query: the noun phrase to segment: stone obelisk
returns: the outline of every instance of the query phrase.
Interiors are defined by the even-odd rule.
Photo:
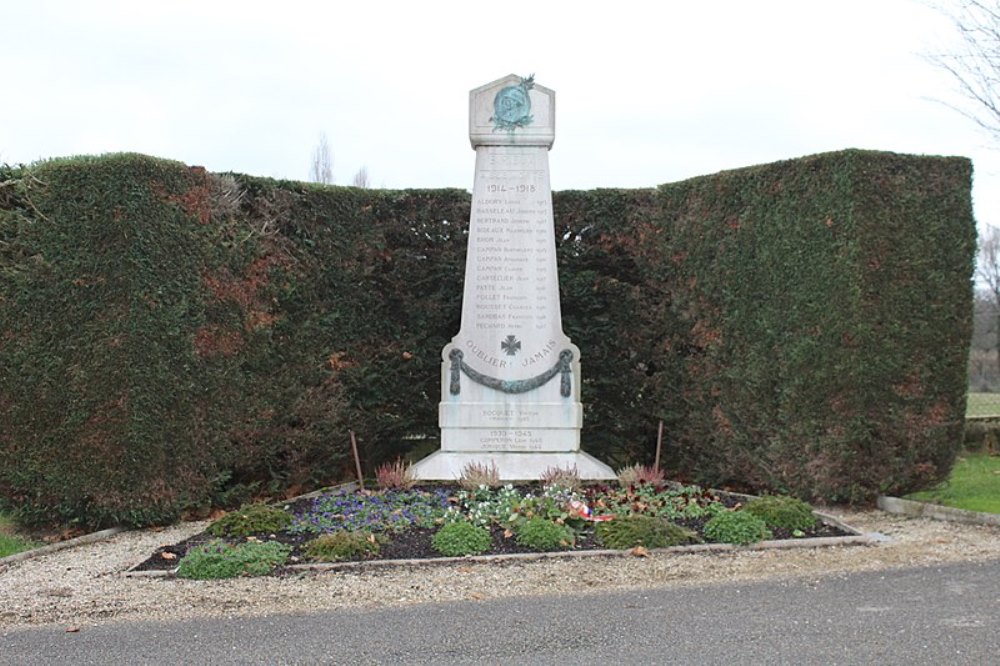
[[[468,463],[495,464],[503,480],[533,480],[550,468],[575,468],[583,479],[615,478],[612,469],[579,449],[582,423],[580,351],[562,331],[548,158],[554,139],[555,93],[527,78],[510,75],[470,92],[470,137],[476,160],[460,331],[442,351],[442,397],[439,407],[441,450],[415,464],[413,472],[418,479],[457,479]]]

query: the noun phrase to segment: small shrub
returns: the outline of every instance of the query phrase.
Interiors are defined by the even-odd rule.
[[[704,527],[704,533],[707,538],[715,542],[745,545],[768,539],[773,536],[763,519],[745,511],[739,510],[722,512],[710,519]]]
[[[792,532],[797,530],[804,531],[815,527],[817,521],[810,505],[796,498],[787,496],[763,496],[750,501],[743,509],[747,512],[753,514],[764,520],[767,526],[772,529],[783,529]]]
[[[177,575],[183,578],[207,580],[229,578],[243,575],[250,576],[266,575],[276,567],[286,562],[292,547],[276,542],[247,542],[232,546],[221,540],[216,539],[193,549],[182,558],[178,567]]]
[[[384,489],[391,489],[406,490],[411,488],[415,483],[412,473],[412,464],[404,463],[401,459],[397,459],[394,463],[385,463],[378,467],[376,471],[376,481],[379,488]]]
[[[477,554],[484,552],[492,546],[492,538],[488,530],[466,521],[447,523],[436,532],[432,539],[432,546],[436,551],[445,556],[453,557]]]
[[[696,542],[697,538],[694,532],[663,519],[651,516],[635,514],[616,518],[610,521],[599,523],[596,529],[597,538],[605,547],[621,550],[642,546],[648,548],[661,548]]]
[[[580,487],[581,481],[578,469],[575,464],[567,468],[557,467],[550,467],[543,471],[539,479],[543,486],[556,486],[574,491]]]
[[[292,522],[294,516],[283,510],[263,504],[253,504],[242,507],[238,510],[229,513],[213,523],[208,527],[207,531],[214,536],[242,537],[262,533],[273,533],[286,529]]]
[[[474,462],[467,463],[463,469],[459,482],[460,486],[467,489],[473,490],[483,486],[491,488],[499,487],[501,484],[499,471],[495,463],[490,460],[489,464]]]
[[[370,532],[364,531],[356,532],[342,530],[320,536],[306,543],[304,547],[305,555],[309,560],[321,562],[332,562],[357,559],[378,555],[383,541]]]
[[[568,527],[543,518],[531,518],[520,525],[517,530],[516,543],[533,550],[546,551],[561,550],[571,548],[575,542],[573,531]]]

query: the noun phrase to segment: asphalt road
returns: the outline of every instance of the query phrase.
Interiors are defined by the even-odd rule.
[[[83,625],[79,633],[66,633],[64,626],[0,631],[0,663],[28,666],[38,664],[598,664],[928,664],[1000,665],[1000,562],[917,568],[826,577],[820,579],[650,589],[640,592],[433,604],[369,611],[352,610],[248,619],[199,620],[168,623],[114,623],[97,626]]]

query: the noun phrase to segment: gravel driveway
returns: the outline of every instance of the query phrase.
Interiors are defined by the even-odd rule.
[[[328,572],[310,572],[280,577],[244,578],[222,581],[198,581],[128,576],[126,570],[147,558],[158,546],[174,543],[205,529],[206,522],[188,523],[164,529],[127,532],[99,542],[0,566],[0,628],[49,623],[64,623],[68,628],[119,620],[167,619],[300,613],[350,607],[376,608],[434,601],[465,600],[691,585],[720,581],[744,581],[777,578],[818,578],[826,575],[937,563],[1000,559],[1000,528],[954,524],[879,512],[879,511],[824,510],[863,532],[879,532],[891,539],[878,545],[779,550],[740,550],[718,553],[654,553],[648,557],[582,557],[496,563],[469,562]]]

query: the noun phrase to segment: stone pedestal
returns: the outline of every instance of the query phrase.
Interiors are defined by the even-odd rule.
[[[532,480],[551,467],[575,467],[584,479],[614,479],[614,470],[581,451],[580,352],[562,330],[547,152],[554,141],[554,92],[518,76],[509,76],[472,91],[470,98],[470,137],[477,154],[464,288],[461,330],[442,351],[442,399],[438,409],[442,449],[413,466],[417,479],[457,479],[469,462],[497,465],[503,480]]]

